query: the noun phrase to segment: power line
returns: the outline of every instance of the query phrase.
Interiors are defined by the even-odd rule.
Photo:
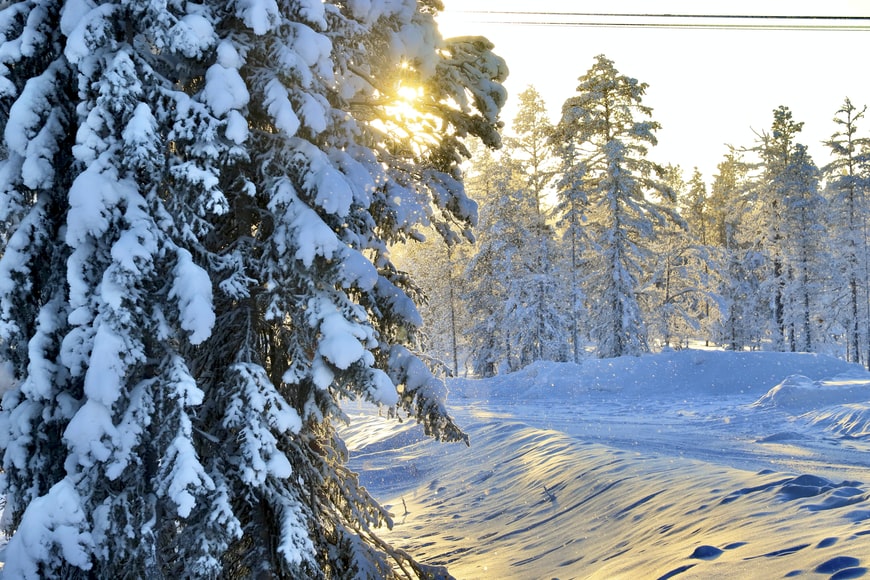
[[[671,23],[617,23],[570,21],[537,21],[509,20],[502,21],[490,20],[470,21],[481,24],[518,25],[523,26],[548,26],[598,28],[638,28],[684,30],[757,30],[761,31],[782,30],[813,31],[870,32],[870,24],[863,26],[832,26],[806,25],[802,26],[792,25],[738,25],[689,23],[685,24]]]
[[[513,11],[500,10],[459,10],[448,13],[452,15],[464,14],[499,18],[472,18],[465,21],[483,24],[534,26],[557,26],[599,28],[625,28],[734,30],[778,30],[862,32],[870,31],[870,17],[860,16],[800,15],[665,14],[578,12]],[[672,22],[676,20],[683,20],[689,22]],[[728,22],[715,22],[722,19]],[[618,19],[613,21],[605,19]]]
[[[746,20],[765,19],[788,20],[836,20],[845,21],[856,20],[870,23],[870,16],[843,16],[821,15],[746,15],[724,14],[680,14],[664,13],[660,14],[650,13],[618,13],[584,12],[529,11],[485,10],[460,10],[450,10],[450,14],[485,14],[490,15],[557,16],[595,17],[655,18],[677,19],[691,19],[695,18],[708,19],[741,19]]]

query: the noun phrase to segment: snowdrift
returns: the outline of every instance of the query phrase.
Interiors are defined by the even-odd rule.
[[[633,358],[585,361],[582,365],[539,363],[517,373],[486,380],[455,380],[450,383],[450,408],[471,435],[472,447],[438,444],[423,438],[416,426],[389,422],[367,408],[350,405],[352,422],[344,432],[363,483],[394,513],[395,525],[384,537],[426,561],[446,565],[456,578],[735,578],[782,577],[855,578],[865,576],[870,563],[870,373],[830,357],[792,354],[683,351]]]
[[[778,407],[794,411],[814,409],[829,407],[840,404],[857,403],[868,400],[868,385],[866,377],[836,377],[832,379],[814,381],[802,375],[791,375],[770,390],[754,403],[754,407]]]
[[[451,400],[461,406],[460,400],[575,398],[585,393],[599,391],[631,393],[653,398],[661,394],[683,393],[687,396],[710,396],[762,394],[791,375],[802,375],[811,380],[827,379],[833,376],[850,376],[857,380],[870,381],[870,375],[859,366],[826,355],[783,353],[683,350],[637,357],[624,357],[613,359],[589,359],[580,364],[567,363],[537,362],[517,372],[484,380],[456,379],[450,382]]]

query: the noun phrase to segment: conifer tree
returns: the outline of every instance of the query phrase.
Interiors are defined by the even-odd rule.
[[[663,170],[646,158],[648,147],[658,143],[654,133],[659,127],[658,122],[639,119],[651,117],[652,110],[641,102],[648,85],[620,74],[609,59],[600,54],[587,73],[580,77],[576,95],[565,101],[555,138],[562,141],[564,183],[582,190],[590,243],[585,281],[586,295],[591,304],[591,328],[601,358],[641,353],[648,350],[646,331],[638,302],[639,282],[644,262],[650,251],[649,243],[657,229],[676,216],[659,202],[665,199],[673,200],[673,192],[661,181]],[[564,199],[578,199],[578,194],[564,192]]]
[[[519,110],[511,125],[512,136],[505,139],[506,148],[513,160],[518,162],[525,179],[526,189],[534,196],[536,213],[542,216],[546,213],[542,203],[548,187],[555,174],[551,138],[553,127],[549,119],[545,103],[542,97],[534,87],[531,86],[518,95]]]
[[[750,198],[749,166],[738,152],[731,150],[718,165],[718,173],[714,176],[709,203],[709,213],[711,217],[711,245],[719,281],[715,293],[718,302],[719,320],[713,331],[713,340],[733,350],[742,350],[756,345],[759,339],[757,329],[762,327],[766,318],[761,316],[761,307],[763,300],[759,292],[761,277],[756,267],[761,258],[754,247],[742,237],[744,218],[752,204]]]
[[[536,360],[564,360],[565,313],[559,307],[563,302],[559,295],[563,287],[560,282],[559,259],[554,230],[549,221],[551,211],[544,199],[554,175],[554,160],[551,141],[553,128],[548,116],[545,102],[533,86],[519,94],[519,110],[511,126],[512,136],[506,139],[503,156],[509,158],[516,167],[515,180],[531,203],[523,203],[517,209],[532,205],[533,212],[520,218],[526,230],[521,249],[521,272],[514,280],[515,288],[512,319],[516,330],[521,367]]]
[[[796,139],[804,124],[794,120],[791,111],[783,105],[774,110],[774,118],[770,131],[763,134],[758,149],[761,159],[762,174],[758,177],[756,200],[749,215],[753,228],[745,230],[765,258],[769,269],[761,289],[769,299],[771,306],[768,326],[772,349],[777,350],[796,350],[798,346],[797,333],[810,331],[807,320],[809,305],[804,298],[794,299],[794,291],[810,282],[803,271],[809,258],[810,246],[817,246],[816,242],[809,241],[808,237],[814,235],[807,219],[816,222],[819,213],[818,174],[804,148]],[[805,349],[812,341],[807,333],[800,339]],[[798,289],[798,294],[805,294],[808,289]],[[813,213],[813,218],[806,218],[806,212]],[[803,225],[795,220],[804,220]]]
[[[555,150],[559,158],[559,168],[556,183],[557,202],[554,211],[556,218],[556,224],[562,232],[562,240],[568,271],[564,276],[568,288],[567,299],[572,355],[573,362],[580,363],[584,340],[584,335],[588,332],[587,315],[587,302],[583,287],[584,273],[589,266],[584,257],[591,246],[586,225],[588,200],[583,183],[585,166],[578,162],[578,151],[579,143],[555,130],[552,137]]]
[[[711,218],[709,214],[707,188],[700,171],[696,166],[687,185],[687,189],[684,195],[679,198],[682,209],[682,214],[686,221],[689,228],[700,243],[706,246],[710,243],[710,232],[712,225]]]
[[[867,263],[870,255],[866,234],[867,190],[870,185],[868,167],[870,163],[870,139],[858,135],[858,124],[863,117],[867,107],[859,109],[847,97],[833,120],[839,127],[826,144],[831,150],[834,159],[824,170],[830,182],[832,212],[834,236],[841,251],[843,275],[848,289],[846,315],[842,321],[847,334],[847,357],[851,362],[861,361],[861,337],[863,332],[864,344],[870,345],[870,316],[862,316],[869,292]],[[870,365],[870,353],[865,358],[865,363]]]
[[[823,293],[823,270],[831,263],[824,248],[824,224],[827,220],[827,208],[819,188],[820,172],[807,152],[806,146],[798,143],[786,171],[789,184],[788,195],[785,200],[786,206],[787,230],[786,235],[788,268],[791,274],[791,283],[786,289],[788,338],[790,351],[812,352],[821,334],[814,321],[821,319],[819,300]]]
[[[560,261],[553,228],[548,221],[550,210],[542,201],[552,175],[549,137],[551,130],[543,101],[532,87],[521,95],[520,110],[513,124],[513,135],[508,138],[499,159],[484,154],[476,164],[478,173],[473,186],[482,202],[479,243],[467,269],[468,288],[465,295],[469,303],[468,309],[477,320],[471,333],[476,370],[486,376],[500,370],[515,371],[537,360],[563,360],[567,359],[566,316],[561,297]]]
[[[508,303],[515,286],[515,255],[524,242],[523,229],[515,222],[524,213],[517,208],[523,204],[521,189],[515,187],[514,172],[510,163],[501,163],[485,149],[474,163],[475,174],[469,176],[469,188],[481,202],[480,219],[475,250],[467,265],[464,278],[469,282],[463,293],[463,298],[472,319],[469,331],[470,351],[474,373],[482,377],[490,377],[504,371],[515,370],[518,366],[514,345],[513,329],[508,323]]]
[[[645,267],[644,285],[641,294],[643,311],[650,330],[651,337],[660,340],[664,347],[679,346],[697,332],[702,312],[700,308],[703,300],[701,261],[701,248],[696,242],[683,219],[671,220],[662,227],[651,244],[652,251]],[[666,166],[664,183],[676,194],[671,209],[677,216],[677,207],[687,197],[688,185],[684,180],[682,170],[679,166]]]
[[[764,171],[759,186],[760,202],[757,206],[761,227],[758,242],[770,261],[772,273],[766,280],[773,307],[771,330],[774,350],[785,350],[786,331],[785,308],[785,288],[788,283],[789,274],[785,262],[785,254],[786,214],[785,199],[789,193],[789,185],[786,172],[794,152],[796,135],[802,130],[803,123],[794,121],[791,111],[787,107],[781,106],[774,110],[774,118],[770,133],[763,135],[760,150]]]
[[[343,417],[338,400],[359,397],[402,409],[440,440],[466,439],[444,410],[442,385],[404,344],[413,340],[419,320],[411,281],[394,267],[389,244],[416,236],[419,225],[431,225],[447,240],[457,241],[475,222],[476,207],[463,192],[459,164],[468,153],[462,140],[473,135],[496,147],[506,68],[485,38],[440,39],[433,21],[438,1],[377,3],[300,0],[179,3],[35,1],[7,4],[0,12],[0,112],[5,156],[0,167],[0,220],[3,224],[0,266],[0,358],[9,362],[17,385],[3,397],[0,425],[4,492],[8,499],[6,573],[11,577],[193,577],[360,578],[444,574],[381,542],[372,530],[390,517],[357,483],[333,423]]]
[[[690,270],[694,278],[697,302],[695,303],[698,326],[708,346],[714,322],[718,315],[715,300],[715,290],[717,273],[712,246],[712,233],[715,226],[714,215],[711,207],[706,185],[702,175],[696,166],[688,183],[686,195],[680,200],[681,214],[686,219],[692,250],[690,256],[691,265]]]

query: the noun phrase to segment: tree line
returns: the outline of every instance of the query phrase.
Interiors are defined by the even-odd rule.
[[[431,245],[409,251],[405,264],[422,279],[430,298],[425,310],[428,342],[422,345],[453,372],[470,371],[482,377],[515,370],[537,360],[578,361],[586,356],[615,357],[698,343],[735,350],[755,349],[830,353],[867,365],[870,361],[870,259],[867,216],[870,181],[870,140],[860,132],[865,110],[846,99],[833,118],[832,136],[826,143],[833,161],[818,168],[799,139],[802,125],[785,105],[774,110],[770,127],[759,133],[753,145],[727,150],[709,187],[697,168],[689,176],[677,165],[660,166],[648,158],[660,126],[642,100],[648,85],[620,73],[603,54],[579,80],[576,93],[564,102],[559,120],[552,124],[541,96],[532,86],[519,95],[519,111],[501,152],[479,150],[469,171],[468,189],[481,204],[476,244],[446,249]]]

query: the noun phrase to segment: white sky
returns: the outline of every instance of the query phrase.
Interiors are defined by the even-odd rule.
[[[798,141],[806,144],[819,167],[828,161],[828,149],[821,144],[837,129],[831,120],[847,96],[859,107],[870,103],[870,21],[815,21],[830,24],[863,25],[866,30],[858,31],[631,28],[504,24],[511,19],[529,21],[537,17],[474,13],[480,11],[765,15],[835,16],[870,17],[870,0],[832,0],[820,1],[764,0],[719,2],[690,0],[443,0],[446,9],[438,18],[443,36],[483,35],[495,43],[495,52],[506,60],[511,73],[506,83],[510,98],[502,117],[509,128],[516,114],[516,94],[533,84],[544,98],[554,121],[558,120],[563,101],[575,94],[577,79],[589,69],[595,56],[604,53],[621,73],[650,84],[644,102],[653,108],[653,119],[660,123],[659,144],[649,154],[654,161],[681,165],[687,180],[696,165],[709,183],[728,146],[753,146],[757,133],[770,128],[773,110],[781,104],[790,107],[796,120],[806,123]],[[760,21],[717,20],[712,23],[756,23]],[[863,125],[863,135],[870,135],[870,118]],[[548,16],[547,21],[564,21],[565,16]],[[786,21],[765,21],[780,25]]]

